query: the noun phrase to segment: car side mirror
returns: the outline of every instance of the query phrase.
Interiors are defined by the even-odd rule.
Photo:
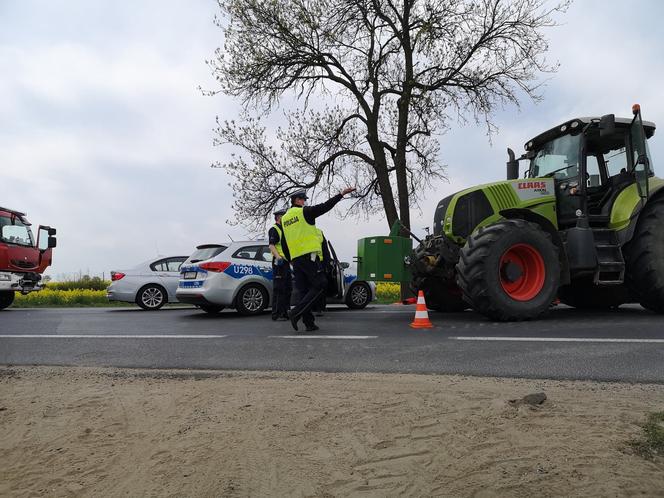
[[[613,135],[615,131],[615,114],[608,114],[604,115],[600,118],[599,126],[600,130],[600,137],[605,137]]]
[[[346,262],[340,262],[340,267],[343,269],[348,269],[350,267],[350,263]]]

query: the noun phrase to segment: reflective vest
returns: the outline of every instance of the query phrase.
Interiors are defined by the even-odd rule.
[[[281,226],[280,225],[275,223],[273,227],[277,232],[279,236],[279,241],[275,245],[277,252],[281,258],[286,259],[285,254],[282,247],[282,243],[284,236],[284,234]]]
[[[300,256],[311,253],[316,253],[322,261],[322,246],[321,242],[322,238],[319,234],[319,230],[313,225],[309,224],[305,219],[302,207],[291,207],[282,218],[281,223],[290,254],[292,260]]]

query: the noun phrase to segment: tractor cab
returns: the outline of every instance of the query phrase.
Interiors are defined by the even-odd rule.
[[[654,176],[647,140],[654,135],[655,123],[641,121],[639,109],[635,106],[633,119],[616,118],[612,115],[592,118],[576,118],[537,136],[525,144],[526,153],[523,157],[531,162],[525,176],[532,178],[554,178],[558,223],[560,229],[576,226],[579,217],[587,217],[590,227],[612,227],[612,212],[617,200],[624,195],[636,195],[646,200],[648,196],[648,178]]]

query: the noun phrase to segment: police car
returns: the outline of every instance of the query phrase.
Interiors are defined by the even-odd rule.
[[[243,315],[254,315],[259,314],[269,307],[272,300],[272,258],[267,241],[246,241],[223,244],[210,244],[198,246],[196,251],[180,266],[180,276],[176,297],[181,302],[194,304],[206,312],[214,314],[228,307],[233,308]],[[348,263],[339,262],[331,244],[329,246],[332,259],[328,273],[327,303],[341,302],[354,309],[365,308],[375,297],[375,283],[358,281],[355,275],[346,275],[345,272],[349,267]]]

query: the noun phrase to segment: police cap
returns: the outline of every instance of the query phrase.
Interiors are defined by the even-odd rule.
[[[306,194],[306,189],[302,189],[295,192],[290,195],[291,202],[295,200],[296,199],[301,198],[306,200],[308,198]]]
[[[283,216],[287,211],[287,209],[283,208],[277,210],[273,213],[275,217],[279,216]]]

